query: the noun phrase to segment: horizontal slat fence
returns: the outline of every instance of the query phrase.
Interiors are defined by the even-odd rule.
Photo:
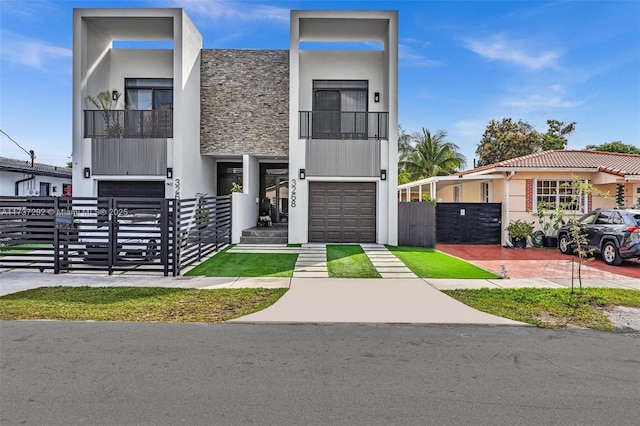
[[[0,197],[0,269],[26,268],[30,269],[51,270],[55,273],[74,271],[106,271],[110,274],[127,271],[144,271],[175,275],[179,274],[181,269],[196,262],[230,242],[231,216],[231,196],[179,200],[151,198],[100,197],[95,198],[75,197]]]

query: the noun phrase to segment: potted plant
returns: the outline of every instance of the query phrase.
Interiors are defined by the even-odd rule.
[[[543,247],[557,247],[558,240],[557,237],[557,233],[560,228],[565,225],[564,214],[564,209],[556,207],[554,203],[540,201],[538,205],[537,213],[540,226],[544,234],[543,241]]]
[[[527,239],[531,234],[534,228],[534,222],[527,222],[519,219],[514,221],[512,220],[506,229],[509,234],[512,244],[517,248],[526,248]]]
[[[107,137],[116,138],[122,137],[124,135],[125,131],[124,127],[119,122],[125,118],[119,112],[119,103],[122,93],[115,91],[112,92],[106,91],[98,93],[97,97],[87,96],[87,100],[94,105],[101,114],[103,118],[105,127],[104,132]],[[126,104],[123,108],[126,109]]]

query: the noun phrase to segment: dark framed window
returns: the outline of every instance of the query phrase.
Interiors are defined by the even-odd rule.
[[[342,139],[367,139],[368,86],[368,81],[360,80],[313,80],[313,138]]]
[[[243,162],[219,162],[217,165],[217,195],[226,195],[230,194],[234,184],[243,185]]]
[[[126,104],[130,110],[173,110],[173,78],[125,78],[125,100]]]

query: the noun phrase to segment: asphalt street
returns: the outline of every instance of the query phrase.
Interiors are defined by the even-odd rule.
[[[499,326],[364,324],[185,324],[28,321],[5,321],[0,323],[0,372],[1,386],[0,425],[227,425],[250,424],[305,425],[376,425],[380,424],[489,425],[570,425],[637,424],[640,399],[640,334],[603,332],[587,330],[546,330],[533,327]]]

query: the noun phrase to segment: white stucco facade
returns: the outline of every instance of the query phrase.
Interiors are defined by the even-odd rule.
[[[202,36],[182,9],[74,9],[73,25],[73,168],[74,196],[98,196],[98,181],[129,181],[162,182],[165,186],[165,196],[169,198],[179,197],[186,198],[194,197],[198,193],[215,194],[214,179],[207,179],[202,176],[212,175],[213,162],[199,155],[200,76],[200,53],[202,46]],[[166,168],[151,174],[96,174],[92,158],[92,139],[84,137],[84,110],[96,109],[87,100],[88,96],[94,96],[103,91],[125,93],[125,78],[173,78],[173,137],[166,138],[166,153],[161,153],[166,159]],[[126,49],[114,47],[114,43],[119,41],[136,42],[163,42],[173,48]],[[122,97],[116,109],[124,109],[124,97]],[[85,171],[88,167],[90,176],[85,178]],[[168,177],[167,169],[172,169],[172,176]]]
[[[398,55],[397,22],[397,11],[292,11],[290,27],[290,136],[289,162],[290,184],[295,185],[295,193],[292,189],[290,197],[296,200],[290,211],[289,238],[290,243],[307,243],[309,233],[309,182],[376,182],[376,243],[397,245],[397,137],[396,133],[398,101],[397,94],[398,79],[397,74]],[[305,144],[299,135],[299,111],[312,111],[314,80],[363,80],[368,82],[368,112],[388,112],[388,138],[380,141],[380,173],[371,177],[317,176],[300,179],[300,170],[307,169]],[[380,42],[383,50],[301,50],[301,42]],[[381,179],[382,170],[386,170],[386,180]],[[373,99],[377,92],[378,100]]]
[[[48,176],[35,173],[29,173],[10,171],[0,171],[0,196],[62,196],[63,192],[63,186],[71,183],[71,179],[68,177]],[[49,191],[49,194],[42,193],[41,190],[46,190],[47,187]]]
[[[167,198],[193,198],[199,194],[227,195],[228,189],[221,190],[221,183],[228,184],[229,176],[221,177],[221,163],[232,163],[241,168],[242,192],[233,195],[232,241],[237,243],[243,230],[256,226],[259,206],[265,196],[276,207],[279,224],[287,226],[289,243],[309,242],[309,182],[361,182],[375,185],[375,243],[397,245],[397,153],[398,19],[396,11],[292,11],[290,25],[290,51],[283,54],[273,51],[266,56],[256,53],[254,63],[251,56],[202,49],[202,36],[182,9],[75,9],[73,18],[73,196],[98,196],[101,183],[151,183]],[[369,154],[363,158],[369,170],[356,176],[334,171],[330,174],[315,173],[300,180],[300,170],[308,168],[307,140],[300,136],[300,111],[313,112],[314,83],[318,80],[366,82],[366,110],[358,111],[373,117],[384,117],[385,134],[357,140]],[[86,98],[104,92],[125,94],[127,79],[173,79],[172,135],[151,140],[148,136],[135,139],[129,134],[100,136],[85,133],[85,110],[96,110]],[[255,89],[230,108],[211,112],[201,98],[220,83],[216,78],[225,82]],[[339,42],[374,43],[376,48],[329,50],[300,48],[305,42]],[[253,63],[273,70],[272,58],[278,58],[281,75],[236,76]],[[110,169],[112,159],[135,146],[132,163],[150,163],[148,168],[127,165],[119,168],[117,173]],[[283,121],[275,138],[274,123],[257,122],[257,114],[267,111],[275,117],[286,117],[286,96],[289,100],[289,122]],[[249,102],[274,89],[270,83],[278,79],[285,82],[275,91],[283,96],[269,98],[271,104],[261,109]],[[280,147],[271,151],[265,143],[257,149],[251,145],[269,131]],[[120,41],[139,42],[161,42],[161,48],[150,47],[122,48]],[[212,67],[210,63],[223,64],[232,57],[235,74],[223,74],[224,69]],[[282,191],[279,195],[268,194],[266,185],[274,185]],[[239,122],[223,114],[230,110]],[[341,142],[339,137],[332,142],[334,147]],[[253,129],[251,135],[246,134],[248,126]],[[284,113],[276,108],[284,104]],[[358,156],[352,150],[351,161]],[[237,142],[245,136],[246,144]],[[209,118],[225,116],[218,121]],[[120,102],[124,110],[124,95]],[[234,144],[224,144],[233,138]],[[101,117],[94,113],[94,121]],[[352,136],[343,141],[348,144]]]

